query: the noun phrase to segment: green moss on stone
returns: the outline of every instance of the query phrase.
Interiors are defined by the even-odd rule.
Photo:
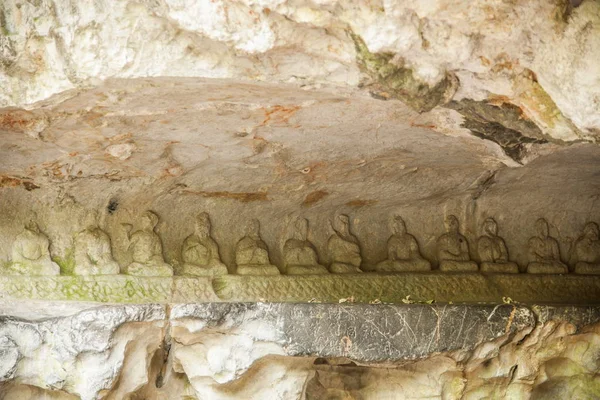
[[[443,104],[449,100],[456,90],[457,80],[453,75],[448,74],[436,85],[430,86],[418,78],[412,69],[394,63],[395,54],[391,53],[374,53],[370,52],[365,42],[359,35],[349,32],[355,46],[357,61],[361,70],[371,78],[372,82],[370,88],[375,97],[384,99],[391,98],[399,99],[419,112],[426,112],[438,105]]]
[[[72,248],[67,250],[64,257],[59,257],[57,256],[52,258],[53,261],[59,265],[61,275],[67,275],[71,276],[74,275],[75,262],[74,257],[74,251]]]

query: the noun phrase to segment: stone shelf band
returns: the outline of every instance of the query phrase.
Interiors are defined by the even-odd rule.
[[[221,259],[217,242],[211,236],[211,221],[207,212],[196,215],[194,232],[185,239],[181,253],[183,264],[177,271],[164,258],[162,241],[156,230],[160,217],[148,209],[141,216],[140,229],[133,232],[132,224],[121,224],[127,236],[127,250],[132,262],[121,267],[113,257],[110,237],[97,224],[97,212],[88,213],[87,228],[75,236],[73,254],[69,263],[72,270],[66,271],[66,265],[60,266],[50,253],[50,239],[40,229],[36,221],[32,219],[13,242],[11,260],[0,269],[0,275],[56,276],[61,274],[82,276],[113,275],[121,272],[130,276],[167,277],[174,275],[212,277],[228,275],[228,269]],[[297,275],[353,274],[363,272],[360,240],[351,232],[351,218],[344,214],[338,214],[331,223],[332,233],[327,242],[328,267],[321,264],[315,246],[308,240],[309,224],[307,218],[297,218],[291,235],[283,246],[283,266],[272,265],[268,246],[261,237],[259,220],[253,219],[247,224],[245,235],[235,245],[235,270],[238,275],[254,276]],[[445,220],[446,232],[437,238],[437,257],[440,272],[520,273],[518,265],[510,260],[505,240],[498,235],[498,225],[492,217],[483,222],[483,235],[479,237],[476,248],[480,265],[471,258],[468,239],[460,233],[459,221],[455,215],[448,215]],[[528,245],[529,261],[526,272],[534,274],[566,274],[570,272],[585,275],[600,274],[600,229],[595,222],[587,222],[581,235],[575,242],[569,254],[569,266],[562,261],[558,241],[549,235],[549,224],[543,217],[536,221],[536,235],[530,238]],[[407,231],[405,222],[399,214],[391,218],[391,235],[387,243],[388,257],[375,265],[375,272],[426,272],[432,270],[431,262],[422,256],[416,238]]]
[[[83,301],[107,303],[162,303],[245,302],[312,302],[333,303],[344,302],[367,303],[409,303],[413,302],[460,303],[499,303],[506,301],[530,304],[600,304],[600,276],[540,274],[511,274],[443,273],[438,271],[423,273],[396,273],[288,276],[249,276],[225,275],[213,278],[207,277],[140,277],[123,275],[99,276],[0,276],[0,299],[35,299],[51,301]]]

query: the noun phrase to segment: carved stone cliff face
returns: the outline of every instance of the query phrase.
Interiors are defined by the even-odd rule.
[[[600,150],[596,144],[530,144],[530,160],[522,166],[507,156],[497,144],[475,137],[456,123],[443,127],[443,132],[433,131],[426,119],[398,101],[378,101],[361,92],[336,89],[305,90],[295,86],[177,78],[110,80],[95,88],[56,97],[29,111],[2,110],[4,125],[0,150],[3,232],[0,238],[0,257],[7,261],[13,240],[34,212],[41,230],[50,238],[52,255],[66,259],[76,234],[86,228],[86,213],[97,209],[100,225],[112,238],[114,256],[122,266],[132,262],[124,255],[128,245],[122,223],[132,223],[137,231],[144,211],[151,208],[161,217],[157,230],[161,237],[167,262],[181,262],[181,244],[193,232],[195,215],[206,210],[213,221],[212,234],[219,245],[224,264],[233,265],[235,244],[244,234],[244,224],[254,218],[261,220],[261,234],[270,249],[273,263],[281,264],[281,251],[286,233],[299,215],[310,219],[312,240],[322,260],[327,260],[326,247],[331,221],[337,212],[350,215],[353,233],[360,240],[367,271],[387,257],[388,219],[397,212],[405,218],[408,230],[415,235],[425,258],[435,260],[437,237],[444,232],[444,215],[455,214],[475,256],[475,244],[486,218],[495,217],[513,260],[527,264],[527,240],[535,234],[535,221],[542,216],[548,219],[552,236],[557,238],[565,257],[587,221],[600,220],[600,208],[594,206],[600,193],[597,166]]]
[[[421,397],[466,398],[599,398],[597,354],[599,311],[586,304],[600,304],[600,245],[596,233],[581,240],[583,228],[600,219],[600,2],[594,0],[388,1],[332,0],[153,0],[41,1],[2,0],[0,8],[0,399],[236,399],[381,398],[404,390]],[[284,269],[283,247],[298,220],[306,217],[317,263],[329,267],[335,261],[327,244],[338,215],[347,215],[353,242],[337,251],[361,264],[349,273],[289,277]],[[236,276],[236,246],[254,218],[260,226],[260,245],[245,247],[272,276]],[[457,216],[456,249],[468,249],[448,272],[439,271],[439,240],[448,216]],[[478,241],[491,217],[508,250],[482,274]],[[390,217],[401,217],[415,242],[402,260],[389,260]],[[189,243],[192,261],[181,258],[184,240],[194,233],[197,216],[205,211],[211,222],[212,251],[196,240]],[[25,253],[41,254],[51,276],[4,276],[32,263]],[[30,222],[38,225],[34,234],[15,250],[14,241]],[[387,303],[484,302],[488,305],[387,305]],[[576,308],[535,306],[555,302],[580,305]],[[77,271],[109,271],[107,276],[81,276]],[[182,277],[186,261],[197,277]],[[151,276],[123,275],[130,267]],[[540,235],[535,222],[543,218],[547,227]],[[87,301],[140,304],[92,304]],[[540,264],[528,270],[533,257]],[[163,278],[151,275],[161,267]],[[312,304],[274,304],[269,301]]]
[[[281,263],[281,237],[297,213],[310,219],[317,251],[323,254],[329,220],[336,211],[351,215],[359,239],[366,241],[363,258],[369,266],[385,258],[386,232],[378,227],[396,210],[403,215],[429,259],[446,214],[457,214],[466,237],[474,243],[487,216],[497,218],[513,259],[526,263],[524,243],[532,234],[535,219],[545,217],[565,254],[585,222],[598,219],[597,137],[600,127],[599,2],[538,1],[474,4],[439,0],[416,5],[354,1],[292,2],[211,1],[99,2],[83,7],[77,2],[39,3],[10,1],[0,4],[0,83],[1,185],[6,234],[0,239],[0,258],[5,258],[11,242],[32,209],[37,211],[57,257],[67,258],[73,232],[83,229],[81,219],[86,209],[100,210],[101,225],[115,241],[115,257],[125,264],[120,223],[134,221],[145,208],[159,213],[166,261],[179,261],[181,241],[194,230],[190,219],[201,210],[211,213],[226,265],[232,263],[234,243],[243,235],[239,228],[247,219],[269,215],[263,223],[263,238],[273,250],[274,263]]]

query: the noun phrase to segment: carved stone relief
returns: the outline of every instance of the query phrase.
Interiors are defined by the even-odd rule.
[[[127,225],[129,243],[128,250],[132,255],[132,263],[125,268],[125,273],[138,276],[173,276],[173,270],[171,266],[165,262],[163,254],[162,242],[155,230],[160,218],[152,211],[146,211],[141,218],[141,229],[129,235],[131,225]]]
[[[39,228],[36,222],[31,220],[20,234],[16,237],[12,247],[12,261],[7,270],[7,274],[24,275],[60,275],[60,266],[52,261],[49,250],[50,243],[48,238]]]
[[[598,225],[594,222],[588,222],[585,226],[582,234],[575,242],[571,253],[570,262],[574,268],[574,272],[578,274],[600,274],[600,231]]]
[[[360,268],[362,260],[359,242],[357,238],[350,231],[350,222],[348,216],[343,214],[336,217],[331,225],[334,232],[328,239],[327,247],[331,263],[329,268],[331,273],[339,273],[343,274],[352,273],[359,273],[363,271]]]
[[[414,236],[407,232],[404,220],[398,214],[392,218],[391,225],[392,234],[387,243],[388,255],[388,259],[377,264],[375,270],[378,272],[390,272],[431,271],[431,264],[423,258],[420,252],[418,244]]]
[[[325,267],[319,264],[318,257],[315,247],[308,239],[308,234],[309,224],[307,219],[303,218],[298,218],[294,224],[293,237],[286,241],[283,248],[284,271],[289,275],[318,274],[325,274],[329,272]]]
[[[277,267],[271,264],[267,244],[260,238],[260,223],[256,218],[247,225],[246,231],[246,235],[237,243],[235,251],[235,256],[237,267],[237,274],[242,275],[279,275],[280,271]]]
[[[74,247],[75,245],[74,254],[75,265],[73,271],[73,275],[108,275],[119,274],[120,270],[119,264],[113,258],[110,239],[107,233],[102,230],[97,224],[97,213],[92,211],[87,214],[86,229],[78,233],[75,238]]]
[[[361,274],[362,255],[358,238],[351,232],[350,218],[342,213],[334,218],[331,224],[333,232],[328,239],[326,248],[329,267],[321,265],[315,246],[309,239],[309,221],[304,218],[298,218],[291,224],[292,230],[282,248],[282,270],[286,275],[343,274]],[[468,240],[460,231],[458,219],[452,214],[445,219],[446,232],[436,241],[440,272],[473,272],[513,274],[520,272],[518,265],[509,259],[509,251],[503,238],[499,236],[497,222],[492,218],[487,218],[482,225],[482,233],[477,241],[476,252],[480,265],[471,259]],[[153,211],[147,211],[141,215],[139,229],[132,233],[132,225],[123,223],[127,236],[127,250],[133,260],[121,270],[123,274],[145,277],[168,277],[174,275],[173,268],[164,259],[162,241],[155,229],[160,219]],[[121,269],[113,257],[110,236],[99,227],[96,212],[87,212],[85,229],[74,235],[72,274],[77,276],[100,275],[118,275]],[[228,274],[228,269],[221,259],[218,245],[211,235],[211,221],[207,212],[197,214],[193,233],[184,240],[181,252],[181,263],[175,274],[185,276],[198,276],[210,278]],[[15,239],[12,248],[12,258],[2,270],[4,275],[61,275],[61,267],[51,259],[50,241],[32,219]],[[407,232],[405,221],[400,215],[394,215],[390,220],[391,235],[387,242],[387,259],[375,264],[374,272],[394,273],[431,271],[431,263],[422,256],[416,237]],[[263,276],[281,274],[279,267],[271,263],[268,247],[261,237],[259,220],[252,220],[247,225],[245,235],[235,246],[236,274]],[[527,272],[533,274],[565,274],[569,272],[567,265],[561,261],[558,241],[550,236],[548,222],[541,217],[536,223],[536,236],[529,239]],[[572,244],[568,259],[572,273],[585,275],[600,275],[600,230],[595,222],[588,222],[577,240]],[[66,266],[62,274],[71,274]]]
[[[509,261],[508,251],[504,240],[498,234],[498,229],[496,221],[492,218],[488,218],[484,221],[483,228],[483,235],[478,239],[477,248],[481,264],[480,268],[482,272],[513,273],[518,273],[519,271],[517,264]]]
[[[457,218],[453,215],[449,215],[445,220],[446,233],[439,237],[437,241],[437,246],[439,265],[440,270],[446,272],[474,272],[478,271],[478,264],[470,260],[469,245],[466,237],[461,234],[459,230],[459,223]]]
[[[196,217],[194,233],[186,238],[184,242],[181,255],[184,263],[180,273],[181,275],[200,276],[216,276],[223,275],[228,273],[227,267],[221,262],[218,245],[211,236],[211,222],[208,214],[204,212],[200,214]]]
[[[549,235],[549,227],[547,222],[544,218],[540,218],[535,222],[536,236],[529,239],[529,255],[530,261],[527,268],[527,273],[541,274],[564,274],[568,273],[568,267],[560,260],[560,250],[557,240]]]

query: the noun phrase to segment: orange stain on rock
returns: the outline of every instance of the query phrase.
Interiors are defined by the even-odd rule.
[[[314,191],[308,194],[305,198],[302,204],[304,207],[309,206],[319,201],[325,197],[330,194],[326,191],[322,190],[317,190],[319,191]]]
[[[31,180],[12,177],[4,175],[0,175],[0,188],[5,187],[10,187],[12,188],[22,186],[29,191],[40,188],[39,186],[33,183]]]
[[[370,206],[378,203],[378,200],[368,199],[365,200],[359,199],[355,200],[353,200],[346,203],[346,206],[353,207],[357,207]]]
[[[208,198],[220,198],[237,200],[244,203],[248,202],[261,201],[268,201],[267,192],[240,192],[218,191],[205,191],[183,190],[182,193],[187,194],[197,195]]]
[[[7,110],[3,113],[0,114],[0,129],[5,129],[19,131],[24,131],[33,126],[41,120],[43,119],[43,116],[37,115],[31,112],[21,109],[13,108]]]
[[[270,123],[274,123],[287,124],[289,120],[301,107],[299,106],[286,106],[276,105],[266,109],[264,109],[265,117],[260,126],[265,126]]]

